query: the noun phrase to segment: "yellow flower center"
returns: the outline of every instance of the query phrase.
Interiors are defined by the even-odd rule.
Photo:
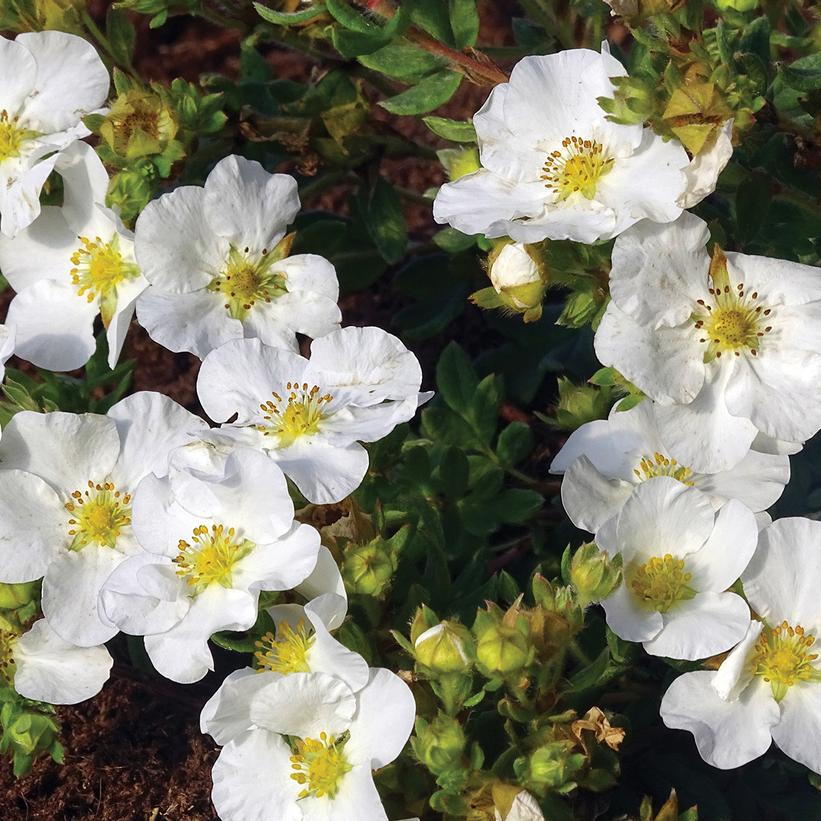
[[[258,426],[259,430],[265,434],[278,436],[281,447],[287,447],[300,437],[313,435],[318,432],[321,421],[325,418],[327,406],[334,398],[329,394],[320,394],[320,388],[315,385],[309,388],[307,383],[288,382],[286,386],[288,393],[285,401],[277,391],[272,393],[273,399],[259,405],[267,424]]]
[[[554,150],[548,156],[544,164],[541,177],[545,182],[545,186],[561,201],[567,200],[570,196],[577,192],[590,201],[594,198],[600,179],[613,168],[613,158],[605,154],[603,145],[594,140],[583,140],[575,136],[563,139],[561,150]]]
[[[693,575],[685,570],[685,563],[683,559],[675,558],[669,553],[661,557],[654,557],[634,570],[629,584],[634,595],[642,605],[661,613],[666,612],[679,602],[691,599],[697,594],[689,585]]]
[[[120,248],[119,237],[115,234],[110,241],[105,242],[98,236],[93,239],[83,236],[79,236],[80,246],[71,257],[72,268],[70,272],[72,284],[77,287],[77,294],[85,297],[89,303],[99,298],[103,323],[107,328],[116,310],[118,285],[139,275],[139,269],[136,264],[125,259]]]
[[[37,132],[20,127],[17,118],[10,118],[5,108],[0,114],[0,162],[20,156],[25,142],[38,136]]]
[[[121,492],[111,482],[95,483],[89,480],[87,489],[83,492],[76,490],[71,494],[72,500],[64,505],[70,514],[68,534],[73,537],[69,549],[80,550],[91,544],[114,548],[121,531],[131,524],[131,494]]]
[[[699,341],[706,344],[704,359],[707,363],[727,352],[738,356],[747,351],[753,356],[757,356],[764,336],[772,331],[768,318],[773,310],[760,304],[758,291],[747,295],[743,283],[738,283],[734,288],[727,284],[722,287],[712,287],[708,289],[711,300],[697,300],[698,308],[693,314],[694,327],[700,332]]]
[[[297,739],[294,743],[294,753],[291,757],[291,765],[295,772],[291,774],[291,778],[304,787],[299,794],[300,799],[311,796],[319,798],[326,796],[332,799],[337,794],[342,778],[352,769],[345,756],[343,750],[345,739],[337,739],[322,732],[319,739],[307,738],[303,740]]]
[[[639,481],[645,481],[654,477],[665,476],[673,478],[688,486],[693,486],[694,482],[690,480],[693,472],[690,468],[679,464],[674,458],[669,458],[657,452],[651,457],[644,457],[634,471],[634,474]]]
[[[754,674],[761,677],[770,684],[774,699],[781,701],[789,688],[799,681],[819,680],[821,673],[812,663],[818,658],[818,654],[809,652],[816,640],[811,634],[807,634],[799,624],[792,628],[786,620],[774,628],[763,628],[753,651],[752,664]]]
[[[310,672],[307,655],[315,639],[300,619],[295,628],[287,622],[283,622],[277,627],[276,636],[270,632],[266,633],[256,644],[255,659],[259,670],[272,671],[284,674],[299,672]]]
[[[0,681],[3,681],[10,686],[13,686],[15,671],[15,664],[13,654],[14,646],[19,637],[17,634],[9,630],[0,628]]]
[[[178,546],[180,552],[174,559],[177,575],[184,578],[195,594],[200,593],[211,584],[215,583],[225,587],[231,587],[232,575],[236,563],[249,554],[255,546],[253,542],[238,536],[234,528],[226,528],[221,524],[216,524],[209,527],[202,523],[193,530],[192,543],[180,539]]]
[[[226,297],[225,307],[233,318],[243,320],[258,301],[267,303],[287,292],[284,275],[271,270],[272,266],[281,256],[277,253],[269,254],[268,249],[263,249],[260,257],[255,260],[249,255],[250,249],[246,248],[242,253],[231,247],[225,269],[210,282],[209,289]]]

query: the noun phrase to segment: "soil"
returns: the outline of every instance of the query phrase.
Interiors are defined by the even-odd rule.
[[[99,696],[78,706],[59,709],[67,758],[64,767],[40,758],[29,775],[16,781],[7,762],[0,762],[0,817],[6,821],[92,821],[213,821],[217,818],[210,801],[210,770],[219,751],[210,738],[199,734],[198,711],[228,670],[229,659],[219,654],[219,674],[188,688],[139,674],[127,664],[124,643],[114,648],[118,659],[111,678]],[[231,76],[238,72],[239,34],[190,17],[174,18],[159,30],[150,30],[144,17],[135,19],[139,26],[135,64],[143,78],[166,82],[178,76],[194,81],[203,72],[218,72]],[[198,410],[194,386],[199,362],[194,356],[172,354],[153,343],[135,323],[129,334],[122,357],[136,360],[133,389],[165,392],[191,410]],[[410,159],[384,162],[383,173],[407,189],[420,193],[444,181],[439,163]],[[348,324],[389,324],[391,296],[377,290],[345,296],[342,306]],[[511,0],[489,0],[483,4],[480,42],[496,46],[510,44],[509,23],[517,5]],[[266,54],[278,77],[305,80],[313,64],[301,55],[272,47]],[[441,113],[446,116],[468,119],[487,97],[487,89],[466,83]],[[428,239],[435,229],[427,205],[410,202],[406,214],[413,237]],[[418,120],[397,118],[391,124],[404,135],[436,148],[443,146]],[[316,205],[331,211],[343,208],[347,191],[331,190]],[[90,4],[93,15],[102,23],[108,2],[97,0]],[[0,294],[0,316],[4,315],[11,293]],[[28,369],[25,363],[12,361],[11,366]]]

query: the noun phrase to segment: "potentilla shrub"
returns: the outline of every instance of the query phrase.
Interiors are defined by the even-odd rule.
[[[821,16],[811,1],[363,0],[121,0],[105,12],[83,0],[10,1],[0,16],[0,268],[11,294],[0,336],[0,751],[22,777],[41,754],[68,768],[59,707],[92,699],[127,667],[203,692],[200,726],[219,750],[212,773],[214,814],[225,821],[680,819],[814,818],[821,816],[821,460],[816,435],[821,426]],[[231,43],[230,71],[159,83],[151,72],[155,36],[198,15]],[[161,391],[130,389],[147,353],[196,371],[196,397],[186,407]],[[286,80],[272,66],[284,47],[293,63]],[[151,339],[132,346],[137,322]]]

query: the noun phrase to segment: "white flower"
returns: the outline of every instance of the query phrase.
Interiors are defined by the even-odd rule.
[[[10,357],[15,353],[15,336],[14,329],[6,325],[0,325],[0,384],[5,380],[5,364]]]
[[[761,533],[758,550],[741,579],[751,607],[764,621],[753,621],[746,636],[716,671],[699,671],[685,674],[674,681],[661,702],[661,714],[666,726],[693,732],[700,755],[711,765],[723,769],[739,767],[765,753],[773,740],[786,755],[821,774],[821,667],[816,640],[821,632],[821,523],[802,518],[780,519]]]
[[[0,267],[17,294],[9,305],[7,323],[16,330],[18,355],[40,367],[56,371],[67,371],[83,366],[95,351],[94,322],[101,315],[109,346],[108,363],[112,368],[116,365],[134,310],[135,300],[148,284],[140,274],[134,255],[133,234],[125,228],[118,216],[104,205],[109,180],[106,170],[94,150],[86,143],[76,142],[60,156],[56,166],[64,181],[64,203],[62,207],[46,206],[32,223],[13,238],[0,237]]]
[[[0,442],[0,582],[23,582],[43,577],[42,608],[51,628],[65,641],[89,648],[103,643],[115,635],[118,629],[98,613],[99,590],[111,572],[130,555],[140,552],[131,528],[131,495],[145,474],[166,472],[168,451],[205,427],[206,423],[163,395],[139,391],[116,404],[107,415],[21,412],[10,419]]]
[[[0,682],[4,679],[24,698],[55,704],[75,704],[90,698],[97,694],[108,679],[113,661],[106,647],[77,647],[66,642],[53,631],[44,618],[34,623],[28,631],[20,636],[0,628]]]
[[[265,636],[258,642],[255,658],[255,668],[245,668],[231,673],[204,707],[201,716],[201,731],[210,734],[218,744],[224,745],[233,738],[255,727],[250,716],[250,705],[253,695],[275,678],[300,672],[327,673],[341,679],[355,693],[368,683],[369,671],[364,659],[338,642],[329,632],[340,626],[346,613],[346,601],[335,594],[324,594],[303,606],[293,604],[278,605],[266,610],[276,623],[276,632]]]
[[[687,183],[685,192],[678,198],[678,204],[685,209],[692,208],[715,190],[718,178],[733,154],[732,136],[733,128],[733,119],[724,122],[721,128],[717,130],[712,143],[693,158],[684,170]]]
[[[658,403],[657,419],[662,439],[681,461],[702,473],[729,469],[745,456],[759,431],[772,439],[803,443],[821,427],[821,401],[817,390],[821,374],[821,270],[789,261],[732,253],[715,252],[712,265],[705,248],[709,236],[705,222],[686,213],[670,226],[657,226],[645,221],[621,236],[615,243],[610,285],[612,298],[595,336],[596,354],[602,363],[613,366]],[[674,403],[685,405],[685,412],[671,407]]]
[[[738,579],[755,551],[758,530],[753,514],[740,502],[730,499],[716,515],[706,495],[669,477],[657,477],[637,486],[616,519],[611,519],[609,527],[598,530],[597,544],[611,555],[622,554],[624,579],[618,590],[602,602],[609,627],[624,640],[642,642],[647,653],[679,659],[696,660],[726,651],[742,639],[750,623],[749,609],[741,597],[726,590]]]
[[[682,212],[676,200],[685,190],[684,170],[690,159],[678,141],[665,141],[642,125],[619,125],[609,121],[596,98],[613,95],[612,77],[625,75],[624,67],[608,53],[573,48],[552,55],[524,57],[513,69],[509,82],[497,86],[475,117],[482,169],[441,187],[434,203],[434,218],[468,234],[484,234],[489,237],[506,236],[530,244],[545,239],[569,239],[586,243],[612,238],[641,219],[670,223]]]
[[[14,41],[0,37],[0,74],[3,78],[0,95],[0,230],[7,236],[13,236],[32,222],[40,212],[39,194],[43,185],[59,158],[60,152],[76,140],[90,133],[80,120],[83,116],[96,110],[105,102],[109,87],[108,72],[93,47],[79,36],[56,31],[21,33]]]
[[[620,511],[636,485],[656,476],[669,476],[686,485],[696,487],[708,495],[714,508],[718,509],[729,499],[738,499],[754,512],[765,511],[779,498],[790,477],[789,458],[784,455],[774,455],[750,450],[739,463],[730,470],[714,473],[699,473],[677,459],[677,452],[666,446],[657,422],[658,406],[647,398],[629,410],[620,411],[618,403],[611,411],[608,419],[587,423],[573,432],[550,466],[550,472],[564,474],[561,490],[563,506],[576,527],[595,533]],[[674,406],[667,411],[672,420],[682,411],[681,406]]]
[[[249,710],[255,728],[236,736],[225,744],[214,767],[212,800],[222,821],[326,821],[330,819],[366,819],[370,821],[387,820],[371,771],[386,766],[398,756],[409,738],[415,716],[415,703],[409,687],[397,676],[385,669],[371,669],[367,685],[354,694],[342,680],[324,673],[297,673],[272,680],[252,696]]]
[[[259,338],[267,345],[297,350],[296,332],[318,338],[338,327],[341,317],[337,302],[339,289],[334,266],[324,258],[309,254],[288,256],[293,236],[286,237],[286,229],[301,208],[294,178],[287,175],[267,173],[259,163],[232,155],[220,161],[209,174],[204,187],[183,186],[147,205],[136,224],[136,254],[141,267],[152,288],[141,297],[137,307],[138,319],[155,341],[173,351],[189,351],[202,358],[213,349],[234,338]]]
[[[256,621],[259,590],[288,590],[307,578],[316,565],[319,546],[318,531],[293,521],[294,510],[282,471],[263,454],[246,448],[237,448],[217,471],[175,470],[163,479],[148,475],[138,486],[133,502],[133,530],[143,550],[119,566],[102,588],[101,605],[107,617],[126,633],[145,636],[145,648],[155,668],[166,677],[182,683],[198,682],[214,665],[208,641],[215,632],[248,630]]]
[[[236,421],[221,428],[220,433],[262,450],[274,459],[309,501],[319,504],[338,502],[356,490],[368,468],[368,454],[360,442],[374,442],[384,437],[398,424],[413,417],[420,401],[421,368],[415,356],[395,337],[376,327],[361,328],[347,327],[313,341],[311,360],[291,352],[268,347],[259,340],[233,340],[206,356],[199,373],[197,391],[204,410],[214,421],[223,422],[236,414]]]

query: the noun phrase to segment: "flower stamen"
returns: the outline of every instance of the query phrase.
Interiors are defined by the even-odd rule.
[[[561,150],[554,150],[549,154],[544,164],[541,179],[545,181],[545,186],[561,201],[566,200],[577,192],[590,201],[594,198],[600,179],[612,169],[614,160],[605,153],[604,146],[595,140],[583,140],[575,136],[562,139]]]
[[[265,248],[255,260],[247,247],[243,252],[231,247],[225,269],[211,281],[207,289],[225,296],[225,308],[234,319],[243,320],[257,302],[270,303],[276,298],[287,292],[285,274],[271,270],[274,263],[281,258],[279,254],[270,254]]]
[[[7,110],[3,109],[0,113],[0,162],[21,156],[24,143],[38,136],[37,132],[20,127],[16,117],[10,117]]]
[[[315,640],[315,636],[310,633],[301,619],[294,628],[286,621],[277,626],[276,635],[271,632],[266,633],[255,644],[256,648],[255,657],[257,668],[261,671],[272,671],[284,674],[299,672],[310,672],[310,666],[307,660],[308,653]]]
[[[683,559],[677,558],[668,553],[661,557],[654,557],[632,571],[629,584],[634,595],[642,605],[661,613],[667,612],[679,602],[695,598],[696,592],[689,584],[693,575],[685,570],[685,563]]]
[[[259,405],[267,424],[257,426],[265,435],[278,435],[281,446],[286,447],[302,436],[309,436],[317,433],[321,422],[326,416],[327,405],[334,399],[330,393],[320,394],[321,388],[315,385],[309,388],[308,382],[300,384],[295,381],[286,384],[287,396],[285,400],[278,392],[272,392],[273,399]],[[284,402],[286,407],[281,408]]]
[[[667,457],[657,451],[652,457],[643,457],[637,468],[633,471],[638,481],[645,481],[653,477],[665,476],[673,478],[687,486],[693,486],[694,482],[690,478],[693,474],[692,469],[678,463],[676,459]]]
[[[255,546],[253,542],[238,536],[234,528],[226,528],[221,524],[215,524],[210,527],[201,523],[193,531],[192,540],[193,544],[181,539],[178,544],[179,552],[173,561],[177,568],[176,572],[178,576],[183,577],[196,595],[200,593],[211,584],[215,583],[225,587],[231,587],[232,576],[236,563],[249,554]]]
[[[92,544],[115,549],[117,540],[123,529],[131,524],[131,495],[118,490],[112,482],[95,483],[89,480],[86,491],[76,490],[70,494],[73,499],[63,506],[70,513],[68,534],[73,539],[68,549],[78,551]]]
[[[342,779],[352,768],[346,758],[343,750],[346,738],[337,739],[322,732],[318,740],[309,738],[294,741],[294,753],[291,757],[291,767],[296,771],[289,777],[304,787],[299,794],[299,800],[309,797],[323,797],[334,798],[338,791]]]
[[[751,663],[753,674],[762,678],[771,686],[773,696],[777,702],[783,699],[788,689],[799,681],[818,680],[821,676],[814,664],[819,654],[810,652],[816,641],[814,636],[806,633],[800,625],[792,626],[785,620],[774,628],[765,628],[760,635],[754,648]]]

